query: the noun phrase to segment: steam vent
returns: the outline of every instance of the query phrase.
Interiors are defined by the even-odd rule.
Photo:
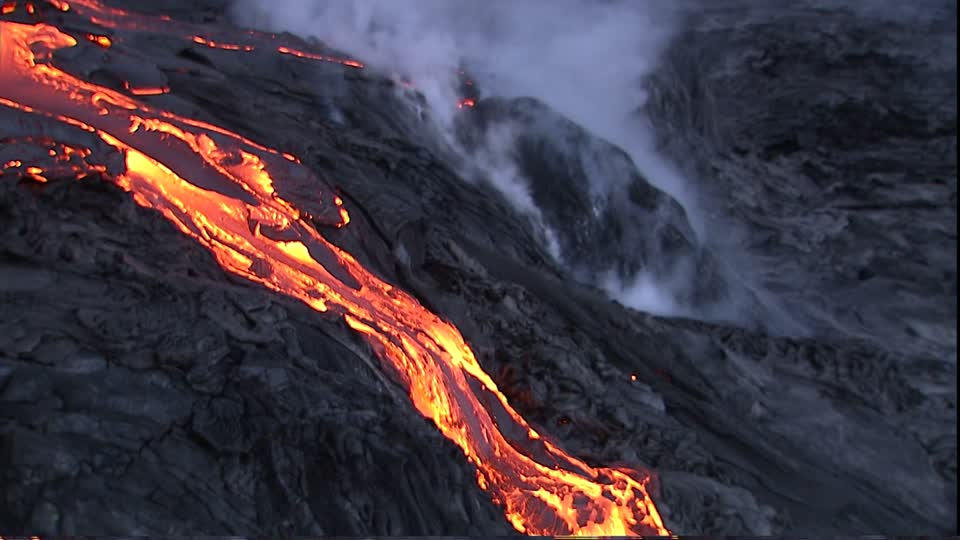
[[[478,5],[460,0],[329,3],[291,0],[16,0],[0,7],[0,537],[97,535],[406,536],[944,535],[956,532],[956,3],[921,0],[911,7],[837,0],[763,6],[747,0],[672,2],[519,1]]]

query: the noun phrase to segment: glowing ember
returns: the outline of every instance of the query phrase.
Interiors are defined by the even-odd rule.
[[[86,39],[104,48],[108,48],[111,47],[112,43],[111,39],[104,35],[90,34],[86,34]]]
[[[128,89],[133,95],[142,96],[161,95],[169,92],[169,88],[165,87],[146,87],[140,88],[127,86]]]
[[[194,36],[192,39],[193,42],[212,48],[217,48],[226,50],[241,51],[252,51],[256,48],[251,45],[246,45],[230,44],[218,43],[211,40],[208,40],[199,36]]]
[[[282,54],[286,54],[302,58],[330,62],[339,63],[346,66],[357,68],[364,68],[363,64],[354,60],[344,59],[292,49],[284,46],[280,46],[276,50]]]
[[[43,169],[34,166],[30,166],[25,168],[26,177],[41,183],[45,183],[48,181],[43,175]]]
[[[530,534],[581,534],[598,535],[669,534],[648,492],[648,478],[627,470],[594,468],[562,451],[531,428],[510,405],[481,366],[457,329],[420,305],[414,298],[384,282],[310,226],[298,210],[274,190],[274,175],[301,172],[295,158],[265,147],[222,128],[152,108],[120,92],[86,82],[38,59],[49,59],[52,49],[76,46],[77,40],[52,26],[0,22],[0,104],[27,113],[46,116],[96,135],[123,155],[127,171],[113,179],[142,206],[156,210],[186,234],[208,249],[224,269],[309,305],[316,310],[342,316],[348,326],[362,334],[406,388],[417,411],[432,419],[445,436],[459,446],[476,469],[476,482],[503,507],[508,520],[519,531]],[[350,218],[339,196],[330,200],[340,214],[342,227]],[[77,156],[84,151],[57,145],[58,154]],[[40,169],[24,170],[34,180],[45,181]],[[97,13],[117,20],[123,12],[107,11]],[[281,47],[279,53],[309,56],[305,53]],[[519,440],[507,438],[501,428],[520,434]],[[81,0],[89,10],[94,0]]]
[[[78,148],[42,137],[22,137],[20,138],[0,138],[0,145],[5,145],[9,147],[15,145],[30,145],[48,148],[46,154],[53,159],[48,161],[53,163],[45,169],[33,166],[22,169],[26,177],[35,181],[44,182],[49,175],[58,177],[73,176],[79,180],[95,172],[106,172],[106,167],[99,164],[90,164],[85,159],[93,153],[87,148]],[[23,160],[11,160],[4,164],[3,169],[20,169],[23,164]]]
[[[169,88],[165,87],[132,87],[129,83],[125,82],[123,87],[126,89],[132,94],[138,96],[148,96],[159,95],[169,93]]]
[[[343,201],[338,195],[334,199],[334,203],[338,208],[338,212],[341,219],[340,223],[337,226],[338,228],[347,225],[350,221],[350,217],[348,212],[343,206]]]

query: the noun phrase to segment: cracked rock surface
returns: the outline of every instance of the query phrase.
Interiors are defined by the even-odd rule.
[[[312,214],[317,190],[338,189],[354,220],[342,230],[316,223],[329,239],[457,325],[511,403],[539,430],[589,464],[653,469],[658,476],[655,498],[669,529],[676,534],[744,535],[945,534],[956,528],[956,68],[937,49],[955,36],[956,6],[899,17],[822,2],[802,2],[791,8],[747,9],[739,2],[717,2],[695,13],[652,81],[648,110],[665,153],[715,192],[719,215],[747,230],[746,255],[763,286],[803,322],[804,332],[658,317],[630,310],[576,281],[554,263],[526,220],[490,187],[461,179],[418,115],[414,100],[377,73],[260,52],[248,55],[198,46],[175,36],[128,40],[106,52],[86,42],[54,59],[63,69],[105,85],[121,83],[125,56],[136,52],[139,77],[164,79],[172,91],[150,103],[220,125],[300,157],[325,183],[320,187],[278,178],[277,191]],[[364,341],[341,321],[223,272],[212,255],[108,181],[124,164],[110,148],[77,129],[0,109],[0,162],[36,153],[36,146],[12,141],[32,129],[91,148],[108,173],[79,180],[62,174],[41,185],[6,169],[0,177],[0,530],[24,534],[511,535],[502,512],[479,487],[463,454],[423,418]],[[164,1],[162,13],[206,24],[220,37],[242,39],[215,1],[198,6]],[[670,215],[687,249],[722,258],[731,247],[718,242],[695,245],[682,215]],[[631,172],[641,202],[676,205]],[[90,32],[91,24],[64,14],[63,22],[73,32]],[[286,36],[304,49],[323,47]],[[159,9],[126,1],[127,9]]]

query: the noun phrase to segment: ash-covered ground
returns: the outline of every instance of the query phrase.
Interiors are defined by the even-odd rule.
[[[726,1],[697,6],[651,79],[647,111],[663,153],[708,195],[708,228],[742,231],[733,242],[697,238],[681,207],[631,168],[623,196],[591,215],[580,159],[564,159],[569,148],[588,147],[599,163],[629,163],[629,157],[532,99],[484,98],[458,112],[457,129],[466,147],[482,143],[484,130],[497,123],[542,126],[517,139],[518,166],[566,255],[608,262],[629,253],[625,267],[653,268],[672,256],[695,261],[689,305],[712,305],[730,295],[743,299],[750,317],[727,323],[653,316],[624,307],[555,261],[531,222],[487,183],[464,179],[462,157],[449,154],[417,107],[417,95],[379,72],[259,49],[249,52],[211,47],[179,34],[108,28],[37,1],[38,15],[17,11],[2,20],[44,20],[80,37],[78,46],[55,53],[54,64],[82,79],[118,89],[168,87],[166,94],[138,98],[158,107],[218,125],[299,157],[324,183],[315,186],[278,178],[277,192],[314,214],[315,194],[337,190],[353,220],[343,229],[316,222],[326,237],[458,327],[513,406],[542,433],[591,465],[653,470],[659,478],[654,500],[674,534],[947,534],[956,527],[956,56],[956,4],[931,2],[906,15],[819,2],[764,8]],[[25,534],[504,535],[514,530],[482,489],[464,455],[421,415],[367,344],[343,322],[225,272],[212,255],[155,212],[142,208],[109,180],[124,167],[116,152],[79,129],[0,107],[0,164],[23,161],[0,175],[0,531]],[[261,43],[230,20],[224,2],[170,2],[115,4],[198,24],[207,39],[222,43]],[[23,172],[28,162],[53,171],[37,134],[91,148],[108,170],[80,179],[63,171],[40,184]],[[289,48],[342,58],[349,55],[291,35],[277,35]],[[83,38],[87,33],[112,37],[109,50]]]

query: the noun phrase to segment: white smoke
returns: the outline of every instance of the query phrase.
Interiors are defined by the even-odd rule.
[[[465,67],[484,94],[511,97],[529,96],[537,98],[591,132],[627,150],[643,175],[654,185],[676,198],[687,210],[695,230],[699,229],[691,191],[682,176],[653,150],[653,136],[637,114],[646,99],[642,80],[653,72],[681,16],[670,0],[325,0],[236,0],[234,16],[241,24],[317,38],[363,61],[372,68],[410,78],[428,101],[432,117],[444,127],[449,127],[456,112],[458,70]],[[542,225],[543,221],[524,180],[510,166],[497,166],[494,159],[481,167],[492,184],[520,210]],[[658,285],[646,277],[637,277],[637,284],[599,284],[633,308],[661,313],[674,309],[667,293],[657,291]]]
[[[518,170],[511,153],[515,136],[508,126],[494,126],[486,132],[484,144],[480,145],[474,160],[474,164],[488,182],[510,201],[516,210],[529,217],[533,224],[542,234],[545,247],[550,255],[558,262],[562,262],[562,251],[555,232],[547,224],[540,209],[534,200],[527,182]]]
[[[632,307],[657,315],[674,315],[683,314],[684,309],[670,293],[668,289],[646,272],[640,272],[628,280],[623,280],[616,273],[610,272],[602,277],[600,286],[623,305]]]

